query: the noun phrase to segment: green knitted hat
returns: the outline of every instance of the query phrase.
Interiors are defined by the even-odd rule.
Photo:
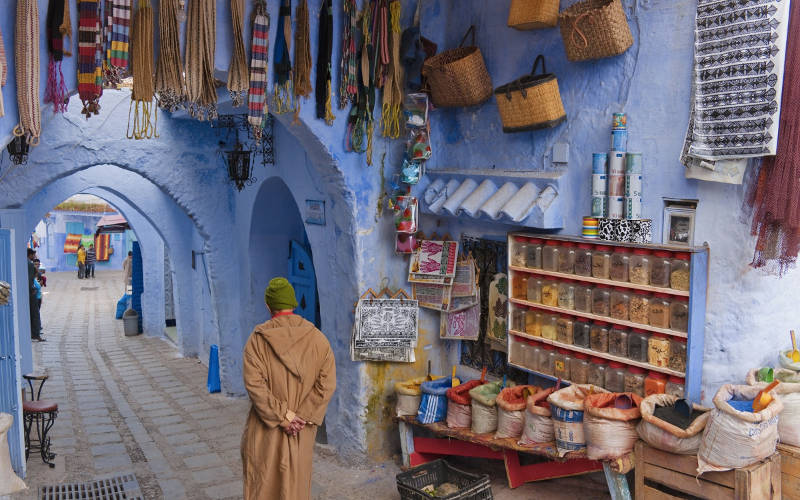
[[[292,286],[286,278],[278,277],[271,280],[265,292],[265,302],[271,311],[277,311],[297,308],[298,304],[295,296],[295,292]]]

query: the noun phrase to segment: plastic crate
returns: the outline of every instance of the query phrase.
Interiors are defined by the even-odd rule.
[[[402,500],[428,500],[433,499],[442,500],[492,500],[493,496],[489,476],[485,474],[474,474],[459,470],[442,459],[438,459],[411,469],[396,476],[398,491]],[[456,493],[443,497],[433,497],[422,490],[427,486],[432,485],[437,488],[444,483],[451,483],[460,489]]]

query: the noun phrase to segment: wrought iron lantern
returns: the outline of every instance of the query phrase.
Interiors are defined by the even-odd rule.
[[[22,165],[27,163],[29,151],[29,144],[25,135],[20,136],[15,136],[7,146],[7,150],[13,163],[16,165]]]
[[[222,156],[227,165],[229,176],[240,192],[246,185],[253,185],[257,180],[253,175],[252,155],[250,150],[244,148],[241,142],[237,141],[233,150],[220,151]]]

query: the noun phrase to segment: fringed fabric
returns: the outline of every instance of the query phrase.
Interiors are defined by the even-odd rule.
[[[88,118],[92,115],[98,115],[100,110],[99,99],[102,94],[102,81],[103,77],[102,58],[98,58],[98,42],[100,38],[100,4],[98,0],[79,0],[78,6],[79,12],[78,47],[78,92],[83,105],[82,113]]]
[[[41,132],[40,78],[39,41],[40,34],[38,5],[36,0],[17,0],[15,36],[15,62],[17,97],[20,122],[15,128],[13,132],[16,137],[28,136],[28,143],[32,146],[38,145]]]
[[[181,10],[179,0],[159,0],[159,54],[157,64],[155,82],[155,88],[158,98],[158,106],[173,113],[182,106],[185,100],[185,90],[183,68],[181,58],[180,43],[179,14]]]
[[[133,47],[134,51],[133,66],[133,86],[129,116],[127,136],[130,139],[142,139],[157,138],[157,106],[153,106],[154,90],[154,69],[153,65],[154,51],[154,14],[149,0],[139,0],[139,6],[135,16],[135,20],[133,28]],[[133,115],[133,121],[131,124],[131,115]]]
[[[279,16],[273,58],[275,113],[282,114],[290,111],[294,109],[292,101],[293,92],[292,85],[290,50],[289,42],[292,38],[291,33],[291,0],[282,0],[279,12]]]
[[[269,43],[269,35],[270,19],[266,9],[265,0],[256,0],[253,13],[253,21],[251,46],[250,79],[248,98],[248,122],[258,144],[262,136],[265,116],[267,112],[266,92],[267,86],[267,70]]]
[[[325,120],[326,124],[332,125],[335,119],[331,108],[332,94],[331,84],[333,29],[333,13],[332,0],[323,0],[320,11],[318,35],[318,46],[316,80],[315,96],[316,104],[316,114],[317,118]]]
[[[242,104],[246,93],[248,89],[248,71],[246,55],[244,44],[244,17],[245,5],[244,0],[231,0],[232,33],[234,38],[233,43],[233,52],[229,67],[227,85],[233,105],[237,107]]]
[[[132,6],[133,0],[105,0],[105,16],[106,20],[105,33],[105,70],[106,82],[110,85],[119,85],[129,70],[130,34],[131,26]]]
[[[63,76],[62,65],[64,54],[64,42],[61,28],[64,18],[65,0],[49,0],[46,22],[48,49],[48,76],[45,93],[44,102],[53,104],[54,114],[66,112],[68,100],[67,96],[68,90]]]

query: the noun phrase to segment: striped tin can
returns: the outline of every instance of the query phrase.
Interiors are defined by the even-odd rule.
[[[608,179],[608,196],[625,196],[625,175],[610,175]]]
[[[642,197],[642,178],[641,174],[625,174],[625,197]]]
[[[609,155],[609,166],[608,175],[625,175],[625,152],[611,152]]]
[[[612,129],[616,130],[625,129],[627,128],[627,117],[626,113],[613,113],[612,118]]]
[[[608,201],[608,205],[607,210],[608,216],[606,217],[613,219],[620,219],[624,218],[625,214],[625,205],[623,196],[609,196]]]
[[[628,132],[625,128],[621,130],[612,130],[611,151],[624,152],[627,150]]]
[[[583,225],[584,229],[589,228],[597,228],[597,227],[599,223],[597,216],[586,216],[584,217],[583,218]]]
[[[604,175],[608,173],[607,165],[608,161],[608,153],[593,153],[592,158],[592,173],[595,174],[604,174]]]
[[[643,174],[643,157],[642,153],[627,153],[626,156],[625,169],[625,173],[630,174]]]
[[[608,180],[606,174],[592,174],[592,196],[604,196],[608,195]]]
[[[608,196],[597,196],[592,198],[592,208],[591,212],[593,217],[607,217],[607,204]]]
[[[625,219],[642,219],[642,201],[641,196],[634,196],[632,197],[625,197]]]

